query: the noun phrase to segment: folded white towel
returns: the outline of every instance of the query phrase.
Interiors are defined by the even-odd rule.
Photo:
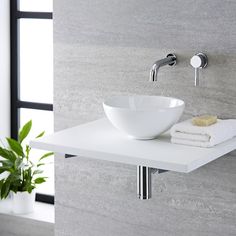
[[[218,119],[217,123],[205,127],[195,126],[192,124],[191,119],[182,122],[175,125],[171,128],[171,142],[173,143],[189,145],[193,146],[206,147],[211,147],[223,142],[236,136],[236,119],[222,120]]]

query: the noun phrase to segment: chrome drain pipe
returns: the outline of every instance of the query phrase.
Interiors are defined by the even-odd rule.
[[[158,170],[158,169],[145,166],[137,166],[137,194],[139,199],[143,200],[150,199],[152,196],[152,174],[156,173],[163,173],[167,171],[165,170]]]

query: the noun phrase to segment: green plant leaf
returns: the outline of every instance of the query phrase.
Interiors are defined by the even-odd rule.
[[[42,174],[43,172],[43,170],[38,170],[40,169],[36,170],[33,172],[33,175]]]
[[[23,157],[24,155],[22,146],[15,140],[10,138],[6,138],[10,148],[18,155]]]
[[[23,141],[28,135],[31,129],[32,125],[32,120],[31,120],[27,122],[22,128],[19,133],[19,143],[22,143]]]
[[[55,154],[53,152],[49,152],[45,154],[39,159],[39,162],[43,159],[53,155]]]
[[[46,180],[46,177],[40,177],[38,178],[37,178],[34,180],[35,184],[40,184],[46,182],[45,178]]]
[[[5,167],[10,168],[14,166],[14,163],[9,160],[0,160],[0,162],[2,165],[2,167]]]
[[[38,135],[35,137],[38,138],[42,137],[45,133],[45,131],[42,132]]]
[[[1,165],[0,170],[0,174],[1,174],[5,172],[10,172],[9,168],[10,169],[9,167],[2,167]]]
[[[18,157],[15,162],[14,165],[15,169],[17,169],[21,168],[21,166],[23,162],[22,158],[20,158]]]
[[[10,191],[10,181],[5,181],[2,186],[1,191],[1,199],[5,199],[8,195]]]
[[[4,184],[4,182],[3,178],[1,181],[0,179],[0,191],[1,193],[3,182]]]
[[[31,147],[28,145],[27,144],[25,149],[27,160],[29,158],[29,154],[31,150]]]
[[[0,156],[13,162],[15,161],[16,157],[14,153],[14,152],[8,150],[4,148],[0,147]]]
[[[38,167],[45,165],[45,163],[41,163],[37,164],[37,168]]]
[[[0,196],[2,200],[4,198],[5,190],[6,187],[4,181],[1,181],[1,187],[0,191],[1,189],[1,193]]]
[[[30,193],[31,193],[34,187],[31,185],[30,184],[27,188],[27,192]]]
[[[21,178],[20,172],[21,174],[20,170],[18,173],[11,173],[8,178],[12,181],[20,180]]]

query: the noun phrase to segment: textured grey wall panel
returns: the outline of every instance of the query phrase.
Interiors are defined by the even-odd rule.
[[[77,0],[56,0],[54,5],[55,81],[54,85],[55,97],[55,126],[57,130],[83,123],[104,116],[101,104],[105,97],[120,94],[135,94],[164,95],[182,98],[186,103],[186,109],[183,119],[195,115],[207,113],[216,114],[223,118],[236,118],[236,5],[236,1],[184,0],[125,0],[91,0],[87,1]],[[60,156],[56,160],[56,235],[108,236],[125,235],[129,236],[160,235],[195,236],[204,235],[236,235],[236,153],[233,152],[189,174],[180,174],[171,172],[155,176],[153,182],[153,198],[148,201],[139,201],[136,197],[136,167],[81,158],[64,159]],[[149,68],[155,60],[163,57],[170,52],[175,52],[178,57],[178,66],[161,68],[156,85],[148,82]],[[209,58],[209,65],[201,74],[201,87],[194,88],[194,72],[189,63],[190,56],[199,51],[205,51]]]

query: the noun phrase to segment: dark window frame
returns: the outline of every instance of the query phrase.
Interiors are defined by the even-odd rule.
[[[18,26],[18,19],[24,18],[31,19],[52,19],[54,15],[50,12],[28,12],[18,10],[18,0],[10,0],[10,59],[10,76],[11,98],[11,137],[15,139],[19,138],[18,137],[19,123],[19,108],[34,109],[50,111],[53,111],[53,104],[41,103],[32,102],[28,101],[21,101],[19,98],[19,87],[18,68],[19,61],[18,52],[19,54],[18,45],[18,39],[19,41],[18,35],[19,31]],[[36,193],[36,201],[44,202],[47,203],[54,204],[54,195],[48,195],[44,194]]]

